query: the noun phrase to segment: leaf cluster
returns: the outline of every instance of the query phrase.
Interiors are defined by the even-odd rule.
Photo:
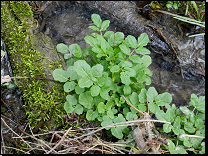
[[[68,46],[62,43],[57,45],[57,50],[64,54],[64,58],[67,59],[67,70],[59,69],[55,69],[53,72],[53,76],[55,80],[65,83],[63,87],[65,92],[69,93],[66,97],[66,101],[64,105],[64,109],[68,113],[74,112],[78,114],[86,113],[87,120],[91,121],[96,120],[100,121],[103,127],[116,123],[138,119],[139,115],[137,111],[128,105],[121,96],[124,95],[131,104],[142,112],[147,111],[156,115],[157,119],[171,122],[173,124],[163,124],[163,130],[167,133],[172,132],[179,136],[182,134],[194,134],[202,136],[204,115],[204,97],[200,97],[199,100],[193,93],[190,106],[195,108],[191,111],[186,107],[176,108],[174,104],[171,107],[172,98],[171,94],[166,92],[159,94],[153,86],[148,89],[145,89],[145,85],[150,85],[152,73],[148,68],[152,61],[149,55],[150,51],[144,47],[150,41],[146,33],[142,33],[137,39],[133,36],[129,35],[125,38],[124,34],[120,32],[107,31],[103,33],[109,25],[110,21],[108,20],[102,21],[99,15],[93,13],[91,17],[95,26],[88,27],[96,32],[84,38],[87,43],[91,45],[92,49],[88,48],[82,50],[78,44],[73,44]],[[131,129],[126,126],[107,127],[106,129],[111,131],[112,135],[120,139],[124,138],[124,134],[128,135]],[[199,141],[196,145],[193,141],[186,139],[180,141],[185,141],[185,145],[189,140],[190,147],[197,148],[200,146]],[[161,107],[165,107],[166,111],[161,110]],[[197,114],[194,115],[194,110],[197,110]],[[174,149],[178,148],[180,146],[175,146]],[[172,152],[169,144],[168,148]],[[183,117],[181,112],[185,114]],[[198,128],[199,124],[202,128]]]

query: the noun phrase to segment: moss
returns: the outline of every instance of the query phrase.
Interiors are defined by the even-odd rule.
[[[33,20],[31,16],[32,14],[28,2],[24,1],[13,2],[5,1],[1,3],[1,34],[7,47],[8,52],[10,61],[13,71],[15,77],[20,76],[28,77],[45,78],[43,65],[41,58],[44,58],[38,52],[34,50],[30,40],[27,43],[26,38],[30,34],[27,30],[33,27]],[[15,79],[15,83],[21,91],[24,102],[24,106],[26,113],[28,121],[31,123],[32,127],[36,127],[40,121],[51,121],[47,128],[49,129],[63,123],[63,118],[59,115],[64,113],[63,103],[65,102],[65,98],[66,96],[63,90],[63,86],[59,84],[53,85],[53,87],[50,91],[46,92],[44,91],[45,83],[44,81],[35,79]],[[50,68],[59,64],[60,67],[60,62],[51,62]]]

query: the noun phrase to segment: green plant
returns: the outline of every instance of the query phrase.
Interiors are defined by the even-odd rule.
[[[102,126],[105,126],[109,124],[133,119],[138,117],[134,109],[129,109],[121,95],[130,96],[134,92],[135,94],[147,85],[151,84],[150,76],[153,74],[147,67],[151,64],[151,57],[147,55],[151,52],[144,47],[149,41],[148,37],[146,33],[141,34],[137,41],[134,36],[128,35],[124,40],[124,34],[121,32],[106,31],[103,36],[102,32],[106,30],[109,25],[110,21],[106,20],[102,22],[99,15],[93,13],[92,20],[96,26],[88,27],[100,33],[92,33],[91,36],[86,36],[85,41],[92,46],[92,50],[88,48],[82,51],[78,44],[73,44],[68,47],[62,43],[57,45],[57,50],[64,54],[64,58],[67,59],[67,63],[68,67],[67,71],[60,69],[54,70],[53,75],[54,79],[61,82],[65,82],[64,87],[65,92],[70,92],[70,95],[66,95],[66,101],[64,107],[67,113],[72,113],[73,111],[78,114],[86,113],[86,118],[91,121],[97,119],[100,121]],[[122,131],[125,131],[125,127],[118,127],[114,128],[109,128],[114,136],[121,139],[123,136]],[[125,113],[122,111],[125,107]],[[135,51],[138,55],[134,54]]]
[[[143,33],[137,39],[129,34],[125,39],[123,32],[118,32],[106,31],[103,36],[103,33],[109,25],[110,21],[102,21],[99,15],[93,13],[91,17],[93,22],[97,26],[88,27],[100,33],[92,33],[91,36],[87,36],[84,38],[86,42],[92,46],[92,49],[88,48],[81,50],[78,44],[73,44],[67,47],[65,44],[61,43],[57,45],[57,50],[64,54],[65,59],[68,59],[67,62],[68,69],[65,71],[61,69],[57,69],[53,71],[53,76],[56,81],[65,82],[63,87],[65,92],[70,93],[66,97],[64,108],[67,114],[74,112],[79,115],[79,114],[86,113],[87,120],[92,121],[97,120],[101,122],[102,127],[116,123],[124,122],[138,119],[139,115],[137,111],[132,106],[131,108],[121,96],[125,95],[126,99],[135,107],[141,111],[155,114],[158,120],[163,120],[173,123],[171,124],[163,124],[163,131],[167,133],[175,133],[178,137],[184,134],[193,134],[203,136],[204,126],[202,128],[198,128],[199,124],[201,127],[205,116],[204,111],[205,102],[203,97],[198,98],[193,94],[189,105],[195,109],[191,111],[186,107],[181,107],[178,109],[174,104],[170,105],[172,98],[171,94],[166,92],[159,95],[153,86],[146,90],[144,86],[152,83],[150,77],[153,73],[147,68],[151,63],[151,58],[147,55],[151,52],[144,47],[149,41],[147,34]],[[111,134],[119,139],[123,139],[128,135],[131,130],[131,128],[127,126],[116,126],[114,127],[107,127],[106,130],[110,130]],[[202,147],[198,144],[194,145],[193,139],[190,143],[195,149]],[[171,151],[172,147],[169,145],[165,147]],[[163,105],[166,109],[166,111],[160,110]],[[185,141],[184,150],[187,150],[186,145],[187,141]],[[181,115],[182,111],[185,115]],[[196,114],[193,113],[197,110]],[[177,144],[175,147],[179,147]]]
[[[201,21],[202,21],[202,20],[204,16],[205,15],[203,10],[205,10],[205,1],[203,1],[200,8],[198,10],[198,7],[195,1],[187,1],[186,8],[185,16],[186,15],[187,15],[189,7],[193,10],[194,10],[195,9],[197,15],[197,19]],[[194,8],[194,9],[192,7],[193,4]]]
[[[174,7],[172,8],[177,9],[178,9],[178,8],[180,5],[180,1],[167,1],[166,6],[168,8]]]

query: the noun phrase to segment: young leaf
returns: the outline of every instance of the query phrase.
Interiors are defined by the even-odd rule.
[[[100,91],[100,87],[96,85],[93,85],[90,89],[91,94],[92,96],[96,96],[99,95]]]
[[[67,69],[67,73],[69,74],[70,78],[70,80],[77,80],[78,76],[76,72],[75,71],[73,66],[69,66]]]
[[[114,119],[114,113],[110,110],[107,111],[107,116],[112,119]]]
[[[77,104],[77,100],[75,96],[71,95],[67,95],[66,98],[66,100],[70,103],[68,104],[75,105]]]
[[[166,92],[163,93],[158,95],[155,99],[157,105],[162,106],[169,105],[172,101],[172,95],[170,93]]]
[[[129,85],[125,85],[123,91],[124,89],[124,95],[129,95],[131,92],[131,87]]]
[[[75,89],[76,94],[80,94],[84,92],[85,90],[85,88],[82,88],[78,86],[76,86]]]
[[[90,73],[93,77],[101,77],[102,75],[103,70],[103,66],[101,64],[97,64],[91,68]]]
[[[87,111],[86,116],[86,117],[88,121],[92,121],[96,118],[98,117],[98,112],[96,111],[94,111],[90,109],[90,110]]]
[[[205,96],[200,96],[199,99],[197,106],[196,104],[196,109],[200,112],[205,113]]]
[[[144,88],[143,87],[139,95],[139,102],[141,103],[145,103],[147,101],[147,97],[146,94],[147,90]]]
[[[139,45],[140,47],[145,46],[148,44],[149,40],[148,35],[146,33],[142,33],[138,38],[137,48]]]
[[[103,117],[103,122],[101,122],[101,126],[103,127],[113,124],[112,119],[111,119],[106,115],[104,116]],[[110,128],[111,127],[107,127],[106,130],[109,130]]]
[[[66,82],[68,80],[69,76],[70,76],[68,72],[67,72],[62,69],[55,69],[52,74],[54,79],[59,81],[62,82]]]
[[[112,73],[117,72],[121,71],[120,70],[120,67],[117,65],[113,66],[110,68],[110,70]]]
[[[74,65],[74,69],[77,73],[79,75],[83,77],[91,77],[89,75],[91,68],[89,64],[86,64],[88,63],[84,60],[79,60],[75,62]]]
[[[189,122],[188,122],[184,124],[184,129],[190,133],[194,133],[196,130],[193,126],[193,124]]]
[[[144,112],[148,109],[147,108],[144,104],[139,104],[138,107],[139,110],[143,112]]]
[[[139,58],[141,57],[137,55],[133,55],[128,58],[134,62],[134,63],[138,63],[141,64],[143,62],[141,58]]]
[[[140,48],[135,49],[135,52],[138,54],[145,55],[146,54],[150,54],[150,51],[146,48],[142,47],[138,47]]]
[[[189,118],[192,112],[193,111],[189,110],[186,106],[181,106],[179,109],[185,114],[186,118]]]
[[[95,47],[97,47],[97,43],[96,45],[97,41],[95,38],[94,38],[90,36],[87,36],[83,39],[87,42],[86,43],[90,44],[90,46]]]
[[[129,122],[130,121],[138,119],[138,117],[135,113],[129,112],[128,112],[126,116],[126,118]]]
[[[106,31],[104,35],[104,37],[107,37],[105,38],[109,37],[115,33],[112,31]]]
[[[153,102],[158,95],[158,94],[154,87],[150,87],[147,92],[146,94],[147,96],[147,101],[149,101],[150,103],[154,103]]]
[[[130,77],[127,73],[126,75],[126,72],[121,72],[120,74],[121,82],[126,85],[129,85],[131,82]]]
[[[133,92],[131,96],[130,94],[130,98],[131,104],[135,106],[138,105],[139,101],[138,94],[135,92]]]
[[[69,50],[67,46],[65,44],[61,43],[56,46],[58,52],[60,52],[64,54],[65,53],[69,52]]]
[[[90,93],[90,91],[86,91],[88,92],[81,93],[79,96],[79,103],[83,105],[84,107],[89,109],[92,108],[92,103],[93,99]]]
[[[124,42],[128,44],[126,45],[133,48],[137,48],[137,41],[135,37],[131,35],[128,35],[125,40],[127,42]]]
[[[131,77],[135,77],[136,75],[136,71],[132,68],[126,67],[125,66],[123,70],[125,71],[126,75],[127,74]]]
[[[181,123],[180,115],[179,117],[178,115],[175,119],[173,126],[173,131],[177,136],[179,134],[181,126],[180,122]]]
[[[72,108],[72,104],[70,104],[67,100],[64,104],[64,109],[66,112],[67,113],[72,113],[74,110],[73,106]]]
[[[143,63],[142,64],[146,66],[144,67],[148,67],[152,62],[151,57],[147,55],[145,55],[141,58]]]
[[[104,31],[109,27],[110,21],[109,20],[106,20],[102,22],[101,29],[99,30]]]
[[[194,107],[196,107],[196,104],[198,104],[198,98],[195,94],[191,94],[191,99],[190,100],[192,101],[189,102],[189,106]]]
[[[93,81],[88,78],[84,77],[85,78],[82,78],[78,81],[79,87],[83,88],[86,87],[88,88],[93,85]]]
[[[162,110],[158,110],[155,114],[158,120],[166,121],[165,118],[165,114]]]
[[[92,14],[91,17],[91,19],[95,25],[99,28],[101,27],[102,21],[99,15],[97,14]]]
[[[78,58],[82,57],[82,51],[79,45],[77,44],[71,44],[69,47],[70,53],[74,55],[74,56]]]
[[[74,112],[79,115],[82,114],[84,109],[83,108],[80,104],[77,104],[75,108],[74,107]]]
[[[122,53],[127,54],[125,55],[130,55],[131,50],[130,49],[127,45],[123,44],[119,45],[120,50],[121,48]]]
[[[97,109],[98,107],[98,113],[104,113],[105,111],[105,104],[102,102],[99,103]]]
[[[66,92],[70,92],[75,89],[75,82],[73,81],[69,82],[66,82],[64,85],[64,91]]]
[[[151,103],[148,104],[149,109],[152,113],[156,114],[156,112],[160,110],[159,106],[155,104]]]
[[[95,31],[100,31],[98,27],[94,26],[91,26],[87,27]]]
[[[164,124],[163,127],[164,132],[167,133],[171,132],[172,126],[171,124]]]
[[[111,129],[111,133],[114,134],[112,135],[119,139],[122,139],[123,138],[122,129],[121,129],[118,127],[112,127]]]

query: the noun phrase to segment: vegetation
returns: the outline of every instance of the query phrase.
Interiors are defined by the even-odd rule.
[[[163,145],[172,153],[187,153],[187,151],[192,151],[196,153],[204,153],[205,149],[205,145],[203,141],[205,136],[205,96],[197,98],[195,94],[191,95],[190,107],[194,107],[193,111],[185,106],[177,108],[174,104],[170,105],[172,98],[171,94],[165,92],[159,95],[153,86],[146,90],[144,85],[150,85],[152,72],[147,68],[151,63],[150,51],[144,47],[149,41],[147,34],[143,32],[137,39],[133,36],[129,35],[125,38],[123,32],[118,32],[106,31],[110,23],[109,20],[102,21],[99,15],[93,13],[91,18],[95,26],[88,27],[100,33],[95,32],[84,38],[87,43],[91,45],[92,49],[88,48],[82,50],[78,44],[73,44],[68,46],[62,43],[57,45],[57,50],[62,53],[67,61],[67,71],[60,69],[53,70],[53,76],[55,80],[66,83],[63,86],[65,92],[69,93],[66,97],[64,108],[67,113],[86,114],[86,119],[90,121],[99,120],[103,127],[117,123],[131,121],[139,118],[139,114],[137,110],[151,114],[155,114],[158,120],[170,122],[172,124],[163,124],[163,132],[177,135],[174,141],[168,140],[169,145]],[[128,137],[133,128],[126,126],[105,127],[111,134],[119,139],[124,139]],[[133,107],[130,107],[126,102],[129,101]]]
[[[33,26],[33,19],[31,18],[33,15],[30,9],[28,2],[24,1],[5,1],[1,3],[1,34],[4,41],[7,46],[7,52],[8,52],[13,71],[15,77],[21,76],[22,77],[45,78],[44,72],[44,68],[42,63],[41,58],[43,58],[40,53],[34,50],[29,38],[29,34],[28,30]],[[47,93],[44,89],[46,80],[28,79],[15,79],[15,83],[20,90],[21,91],[27,118],[31,124],[32,128],[37,127],[38,124],[43,121],[50,121],[50,124],[44,127],[50,128],[61,123],[63,123],[63,119],[60,115],[64,110],[62,103],[64,101],[61,97],[65,95],[62,88],[61,89],[60,84],[54,85],[52,89]],[[52,65],[54,69],[55,68],[61,67],[60,62],[56,66]],[[28,40],[25,39],[28,38]]]

